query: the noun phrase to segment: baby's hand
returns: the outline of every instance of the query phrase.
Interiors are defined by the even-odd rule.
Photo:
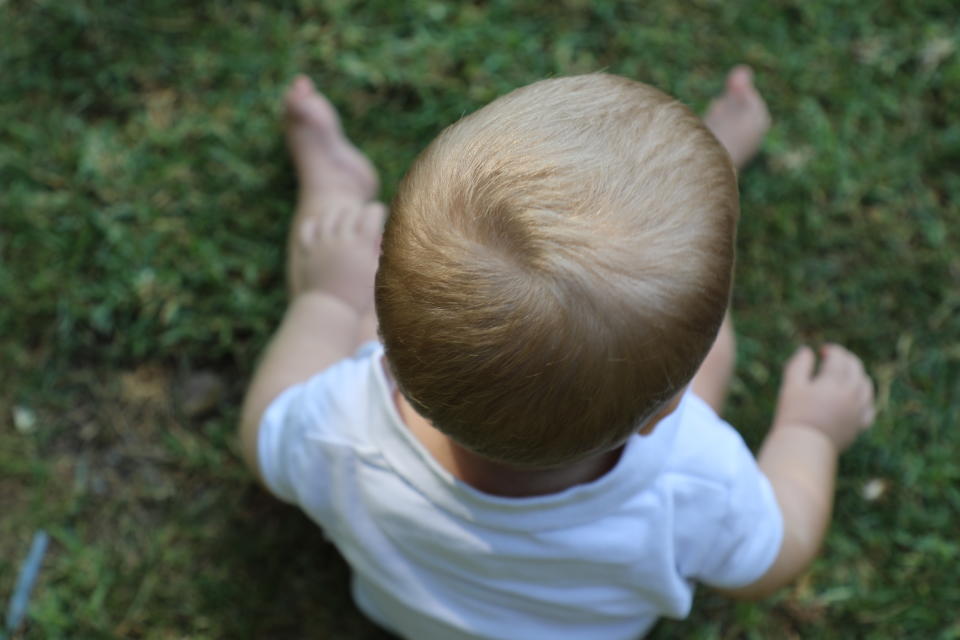
[[[372,309],[374,283],[379,257],[379,246],[386,210],[383,204],[375,202],[344,201],[327,204],[320,213],[306,216],[296,221],[295,240],[292,244],[289,266],[290,287],[294,296],[311,291],[327,293],[342,300],[362,314]]]
[[[859,434],[873,423],[875,413],[873,385],[859,358],[839,345],[830,344],[821,349],[822,361],[818,372],[814,375],[816,360],[814,353],[809,347],[801,347],[790,359],[785,366],[774,427],[792,425],[812,427],[827,435],[841,452],[848,448]]]

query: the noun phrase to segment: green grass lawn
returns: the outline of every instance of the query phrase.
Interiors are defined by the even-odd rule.
[[[688,621],[660,623],[654,638],[960,638],[960,145],[960,14],[952,0],[611,2],[596,0],[434,2],[423,0],[247,2],[2,0],[0,4],[0,605],[5,605],[34,529],[49,530],[52,540],[22,638],[382,638],[350,603],[346,565],[307,519],[264,495],[241,466],[233,434],[245,381],[283,308],[282,245],[295,187],[280,135],[278,95],[297,71],[308,72],[341,110],[345,127],[381,169],[385,200],[417,151],[446,124],[508,90],[543,77],[604,69],[653,83],[701,111],[735,62],[751,63],[776,121],[761,156],[742,176],[743,210],[735,307],[740,356],[729,417],[756,446],[769,423],[782,361],[799,342],[840,341],[862,355],[878,386],[881,409],[876,425],[842,460],[834,522],[822,556],[798,583],[762,604],[734,604],[701,590]],[[187,388],[205,371],[222,384],[213,410],[198,414]],[[868,482],[884,490],[873,500],[864,497]]]

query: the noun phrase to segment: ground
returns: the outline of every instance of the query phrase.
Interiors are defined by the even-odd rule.
[[[561,1],[225,3],[148,0],[130,3],[7,0],[0,3],[0,488],[0,606],[6,601],[34,530],[44,528],[53,537],[21,638],[383,638],[350,604],[345,565],[307,519],[265,496],[242,467],[233,435],[244,383],[284,304],[282,245],[294,198],[294,178],[283,148],[279,96],[296,72],[308,72],[341,111],[345,128],[379,166],[386,200],[416,152],[444,125],[509,89],[544,76],[604,69],[654,83],[701,111],[736,62],[752,65],[776,121],[760,156],[742,175],[742,216],[734,307],[741,339],[729,418],[755,446],[770,420],[781,362],[799,342],[841,341],[860,354],[877,381],[881,408],[876,426],[842,461],[835,517],[822,557],[798,584],[760,604],[732,604],[701,589],[689,621],[661,623],[654,638],[960,638],[957,524],[960,520],[960,173],[960,22],[952,3],[939,1],[613,2]]]

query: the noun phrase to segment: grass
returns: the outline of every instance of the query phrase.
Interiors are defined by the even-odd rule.
[[[22,638],[381,638],[348,601],[348,571],[311,522],[259,492],[239,463],[233,432],[244,382],[282,310],[282,244],[295,186],[280,138],[278,94],[297,71],[308,72],[341,109],[346,128],[380,167],[386,198],[414,155],[442,126],[512,88],[546,76],[604,69],[654,83],[700,110],[719,89],[726,69],[738,62],[753,64],[776,121],[761,157],[744,175],[736,308],[740,358],[729,417],[757,445],[768,423],[783,359],[800,342],[840,341],[862,355],[878,384],[882,412],[874,428],[842,461],[834,523],[822,557],[797,584],[762,604],[734,604],[701,590],[688,621],[660,623],[654,638],[960,638],[957,524],[960,520],[960,434],[960,173],[960,20],[951,1],[614,2],[597,0],[438,2],[246,2],[5,0],[0,3],[0,491],[0,597],[5,602],[34,529],[46,528],[53,538]],[[223,385],[213,410],[196,416],[178,391],[200,372],[212,373]],[[875,479],[885,491],[868,501],[862,490]],[[36,420],[13,427],[13,409]]]

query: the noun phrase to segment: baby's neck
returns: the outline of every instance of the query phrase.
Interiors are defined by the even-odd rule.
[[[410,431],[440,465],[461,481],[482,492],[503,497],[526,497],[556,493],[573,486],[596,480],[612,469],[620,457],[623,447],[581,460],[569,466],[551,470],[520,470],[485,459],[466,449],[432,426],[428,421],[418,414],[398,392],[395,397],[400,416]]]

